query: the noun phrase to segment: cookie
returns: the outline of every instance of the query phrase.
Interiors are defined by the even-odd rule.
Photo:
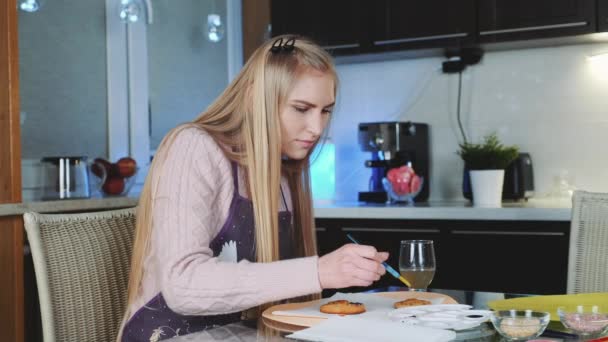
[[[394,307],[397,308],[425,305],[430,305],[431,303],[430,301],[413,298],[410,298],[405,300],[394,303]]]
[[[360,303],[352,302],[345,300],[335,300],[337,301],[332,301],[320,306],[320,311],[324,313],[345,315],[358,314],[362,313],[366,311],[364,304]]]

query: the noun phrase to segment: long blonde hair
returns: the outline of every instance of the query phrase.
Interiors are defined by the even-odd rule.
[[[237,76],[214,102],[192,122],[178,127],[169,132],[160,144],[146,179],[137,210],[136,231],[130,273],[127,306],[123,326],[131,314],[130,309],[139,295],[144,272],[143,268],[144,260],[148,252],[152,227],[152,214],[155,194],[159,180],[159,169],[167,158],[167,151],[179,132],[188,127],[196,127],[204,130],[216,140],[229,160],[237,162],[245,171],[246,192],[253,203],[257,262],[271,262],[279,259],[278,219],[281,174],[286,177],[293,200],[294,237],[300,242],[296,251],[296,256],[310,256],[316,254],[316,242],[309,176],[310,154],[302,160],[283,160],[281,154],[281,129],[279,111],[299,74],[313,69],[330,75],[334,81],[334,98],[337,90],[337,75],[331,57],[317,45],[305,38],[296,37],[293,51],[270,52],[271,46],[279,38],[286,41],[294,36],[281,36],[268,41],[257,49]]]

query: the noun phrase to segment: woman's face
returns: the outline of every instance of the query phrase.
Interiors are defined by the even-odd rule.
[[[300,160],[306,157],[308,153],[317,141],[328,123],[335,102],[334,93],[334,81],[330,75],[313,69],[308,69],[300,74],[280,110],[281,130],[282,137],[281,148],[282,155],[292,159]]]

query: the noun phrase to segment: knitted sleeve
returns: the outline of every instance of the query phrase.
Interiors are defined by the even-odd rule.
[[[222,262],[215,258],[209,245],[226,220],[228,207],[233,195],[232,174],[230,164],[215,141],[203,131],[191,127],[180,132],[169,149],[167,158],[160,170],[160,179],[154,199],[151,252],[155,255],[147,260],[154,260],[154,269],[163,295],[169,307],[175,312],[186,315],[212,315],[239,311],[268,302],[319,292],[321,288],[319,283],[316,256],[268,263],[259,263],[244,261],[238,263]]]

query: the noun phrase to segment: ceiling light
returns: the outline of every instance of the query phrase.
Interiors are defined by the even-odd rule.
[[[43,1],[44,0],[19,0],[18,3],[18,8],[23,11],[31,13],[36,12],[42,7]]]

